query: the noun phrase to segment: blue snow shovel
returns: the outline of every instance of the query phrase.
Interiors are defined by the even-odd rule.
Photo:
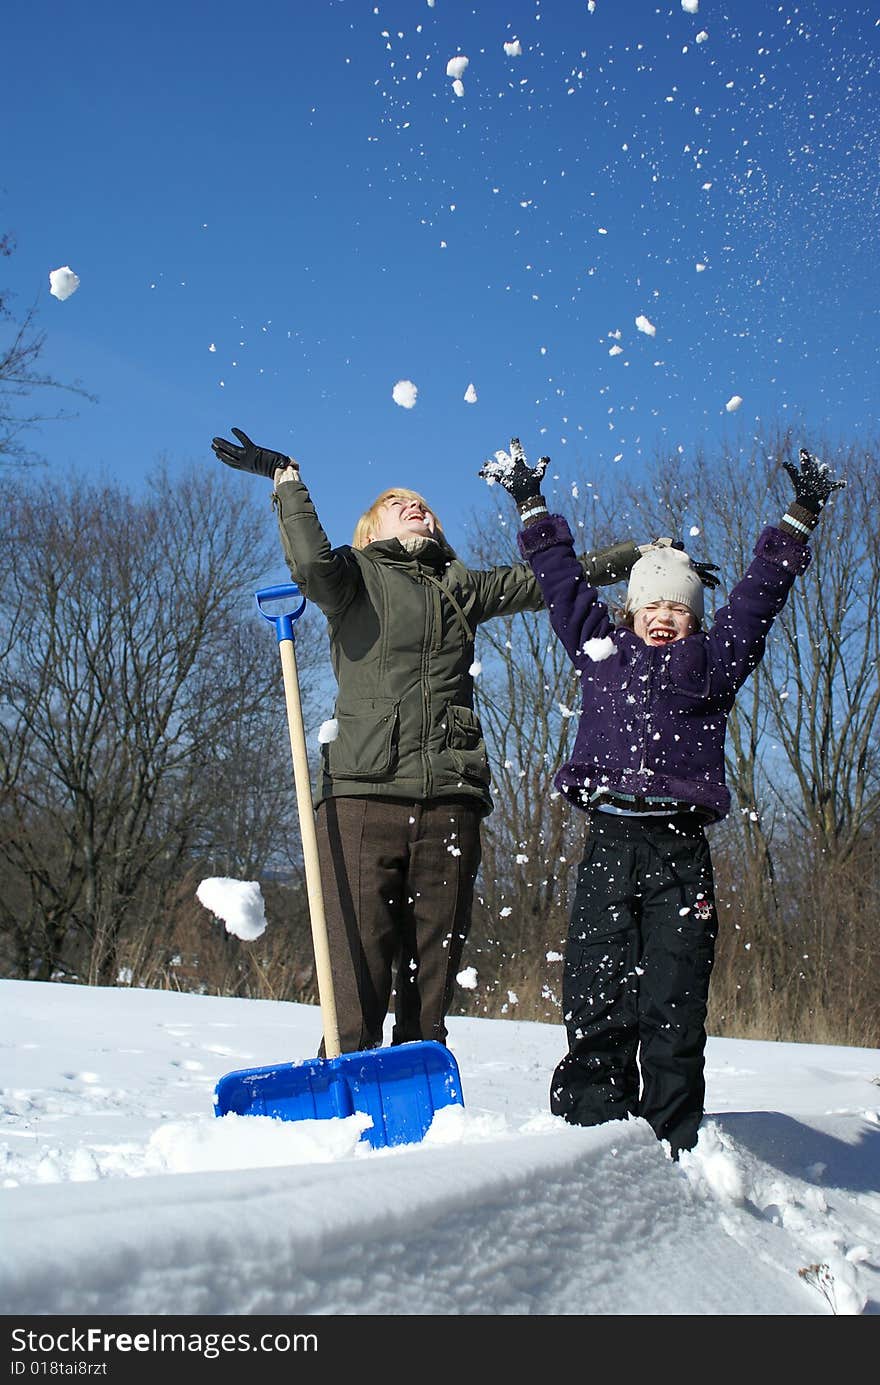
[[[231,1072],[221,1078],[215,1088],[214,1114],[263,1115],[291,1121],[337,1118],[363,1112],[373,1120],[361,1137],[375,1148],[420,1142],[426,1133],[437,1110],[453,1104],[464,1105],[457,1062],[445,1046],[433,1041],[418,1041],[397,1046],[341,1054],[318,857],[307,755],[294,647],[294,622],[302,616],[307,602],[294,583],[260,589],[255,595],[261,615],[275,625],[281,658],[300,827],[326,1057]]]

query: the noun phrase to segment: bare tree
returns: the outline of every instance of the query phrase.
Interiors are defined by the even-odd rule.
[[[49,419],[69,417],[64,411],[46,414],[23,409],[19,401],[30,400],[33,395],[58,390],[76,394],[90,401],[94,399],[78,381],[64,383],[39,369],[39,362],[45,347],[46,333],[37,325],[37,306],[33,305],[18,317],[12,312],[10,291],[0,288],[0,468],[31,463],[40,458],[23,442],[23,434],[36,425]],[[9,257],[16,247],[9,233],[0,236],[0,257]]]
[[[142,500],[115,488],[76,484],[50,505],[33,484],[7,488],[0,599],[6,634],[0,701],[0,935],[12,974],[44,980],[58,975],[104,983],[116,980],[125,941],[137,934],[136,955],[146,959],[148,937],[160,938],[174,892],[197,860],[218,874],[283,868],[292,859],[279,824],[295,822],[289,754],[275,641],[253,602],[254,581],[279,559],[274,524],[231,479],[209,474],[175,483],[160,469]],[[306,698],[316,659],[305,648],[300,661]]]

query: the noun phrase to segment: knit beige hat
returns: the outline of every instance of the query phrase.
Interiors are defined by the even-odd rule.
[[[635,562],[631,570],[625,610],[632,613],[653,602],[666,601],[683,604],[700,620],[704,615],[703,583],[690,558],[685,552],[669,547],[653,547]]]

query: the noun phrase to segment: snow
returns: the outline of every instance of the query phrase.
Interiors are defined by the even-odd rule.
[[[550,1075],[565,1046],[562,1025],[451,1016],[448,1041],[460,1068],[465,1105],[444,1108],[420,1145],[373,1150],[359,1140],[361,1118],[289,1122],[213,1114],[213,1085],[232,1069],[315,1057],[322,1027],[316,1006],[156,991],[0,980],[0,1035],[7,1073],[0,1098],[0,1300],[6,1315],[823,1315],[880,1313],[880,1055],[874,1050],[710,1038],[707,1053],[707,1112],[697,1148],[676,1164],[640,1119],[588,1129],[567,1126],[546,1110]]]
[[[392,390],[392,398],[399,406],[411,410],[416,404],[418,389],[414,383],[407,379],[401,379],[396,382]]]
[[[63,302],[76,291],[80,283],[80,279],[68,265],[53,270],[49,272],[50,294]]]
[[[503,46],[505,54],[509,57],[521,56],[522,52],[521,42],[516,39],[509,42],[504,42]]]
[[[223,877],[213,877],[202,880],[196,890],[197,899],[215,916],[224,922],[227,932],[243,940],[250,941],[260,937],[266,928],[265,908],[259,881],[245,881]]]
[[[335,718],[331,718],[324,721],[318,729],[317,738],[319,744],[327,744],[335,741],[338,737],[338,720]]]
[[[475,387],[473,383],[469,383],[464,395],[464,400],[469,403],[473,403],[477,402],[478,396]]]
[[[583,646],[583,651],[592,661],[599,662],[606,660],[615,653],[615,645],[610,636],[587,639]]]
[[[727,412],[734,412],[739,409],[743,402],[742,396],[734,395],[726,403],[725,408]]]
[[[697,14],[699,7],[699,0],[681,0],[681,9],[690,14]]]
[[[447,76],[456,79],[460,79],[463,75],[469,63],[469,59],[466,56],[460,55],[448,60],[446,71]]]
[[[656,328],[645,315],[639,314],[635,320],[635,325],[639,331],[647,335],[654,336],[656,332]]]
[[[480,473],[484,478],[489,486],[493,485],[497,482],[503,483],[504,479],[512,476],[515,464],[513,456],[504,449],[498,449],[492,458],[486,460]]]

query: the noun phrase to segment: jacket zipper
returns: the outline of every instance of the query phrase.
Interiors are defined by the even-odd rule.
[[[433,782],[428,745],[430,733],[431,700],[430,696],[429,673],[431,644],[433,636],[433,594],[426,585],[421,585],[425,598],[425,635],[422,646],[421,677],[423,696],[423,728],[421,751],[424,769],[425,798],[431,798],[433,790]]]
[[[649,662],[645,688],[645,695],[641,720],[642,726],[640,764],[637,772],[640,774],[653,775],[654,771],[646,765],[647,749],[647,744],[650,727],[651,707],[651,698],[656,667],[655,656],[657,651],[650,648],[648,650]]]

